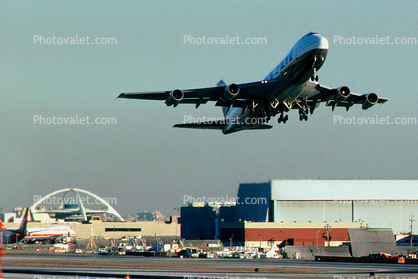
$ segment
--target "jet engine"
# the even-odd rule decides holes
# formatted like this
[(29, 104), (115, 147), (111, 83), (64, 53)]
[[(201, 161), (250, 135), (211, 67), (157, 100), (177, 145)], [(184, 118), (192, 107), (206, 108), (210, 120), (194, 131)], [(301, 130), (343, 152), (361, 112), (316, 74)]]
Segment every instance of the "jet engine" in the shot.
[(240, 90), (238, 86), (234, 83), (231, 83), (231, 84), (226, 87), (225, 86), (225, 91), (221, 99), (224, 101), (226, 101), (230, 99), (234, 99), (238, 94)]
[(346, 86), (342, 86), (338, 88), (337, 91), (335, 102), (336, 103), (349, 97), (350, 95), (350, 89)]
[(369, 108), (378, 102), (379, 98), (378, 98), (377, 94), (373, 93), (369, 93), (365, 95), (364, 94), (365, 98), (362, 107), (363, 110), (365, 110)]
[(182, 99), (183, 99), (184, 95), (184, 94), (181, 90), (177, 89), (171, 91), (165, 103), (168, 106), (172, 106), (173, 104), (175, 108)]

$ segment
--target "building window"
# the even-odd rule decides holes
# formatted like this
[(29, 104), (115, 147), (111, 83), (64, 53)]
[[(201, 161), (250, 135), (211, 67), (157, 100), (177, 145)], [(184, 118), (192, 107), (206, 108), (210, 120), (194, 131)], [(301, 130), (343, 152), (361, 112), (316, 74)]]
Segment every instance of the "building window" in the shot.
[(140, 232), (141, 230), (141, 228), (118, 228), (112, 227), (114, 228), (105, 228), (105, 232)]

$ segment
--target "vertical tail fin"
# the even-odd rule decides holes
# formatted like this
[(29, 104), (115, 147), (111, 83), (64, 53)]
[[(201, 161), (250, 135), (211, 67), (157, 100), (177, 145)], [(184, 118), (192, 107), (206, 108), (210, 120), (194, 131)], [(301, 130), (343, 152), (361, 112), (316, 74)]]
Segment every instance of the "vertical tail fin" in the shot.
[[(218, 87), (226, 87), (227, 85), (222, 79), (218, 81), (216, 85)], [(227, 111), (228, 113), (228, 108), (226, 107), (222, 107), (223, 114), (226, 119)]]
[(26, 231), (27, 226), (28, 214), (29, 208), (26, 208), (25, 212), (22, 219), (22, 222), (19, 228), (19, 231)]
[(223, 87), (228, 85), (226, 84), (222, 79), (218, 81), (216, 85), (218, 87)]
[(228, 109), (228, 107), (222, 107), (222, 109), (224, 117), (225, 119), (227, 117)]

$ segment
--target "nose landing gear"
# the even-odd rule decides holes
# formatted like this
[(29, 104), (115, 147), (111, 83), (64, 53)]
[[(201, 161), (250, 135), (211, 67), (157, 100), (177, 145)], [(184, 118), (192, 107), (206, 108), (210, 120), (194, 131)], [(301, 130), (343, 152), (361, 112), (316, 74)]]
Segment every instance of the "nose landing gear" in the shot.
[(318, 62), (322, 62), (324, 61), (324, 57), (323, 56), (317, 57), (319, 56), (315, 56), (313, 66), (312, 64), (313, 73), (311, 77), (311, 81), (317, 81), (318, 83), (319, 78), (317, 74), (317, 66)]

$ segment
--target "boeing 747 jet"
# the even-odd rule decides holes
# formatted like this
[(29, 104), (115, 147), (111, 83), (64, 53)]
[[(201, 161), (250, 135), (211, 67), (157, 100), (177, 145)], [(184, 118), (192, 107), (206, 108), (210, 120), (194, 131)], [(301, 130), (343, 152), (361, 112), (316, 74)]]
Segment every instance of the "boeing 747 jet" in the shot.
[(169, 91), (121, 93), (118, 98), (154, 100), (163, 100), (166, 105), (175, 107), (179, 104), (195, 104), (196, 108), (210, 101), (216, 102), (216, 106), (223, 107), (224, 120), (177, 124), (173, 127), (203, 129), (217, 129), (226, 134), (248, 129), (271, 129), (271, 125), (265, 124), (273, 117), (279, 114), (278, 123), (286, 123), (288, 119), (288, 112), (296, 108), (299, 112), (299, 121), (308, 120), (308, 113), (312, 114), (322, 101), (333, 110), (337, 107), (345, 107), (347, 111), (355, 104), (360, 104), (365, 111), (377, 103), (382, 104), (390, 99), (378, 97), (376, 93), (357, 94), (351, 92), (347, 85), (334, 88), (319, 85), (317, 72), (324, 63), (328, 50), (329, 45), (327, 39), (315, 32), (310, 32), (304, 36), (297, 42), (286, 56), (263, 80), (249, 83), (239, 84), (232, 83), (228, 85), (221, 79), (214, 87), (182, 90), (176, 89)]

